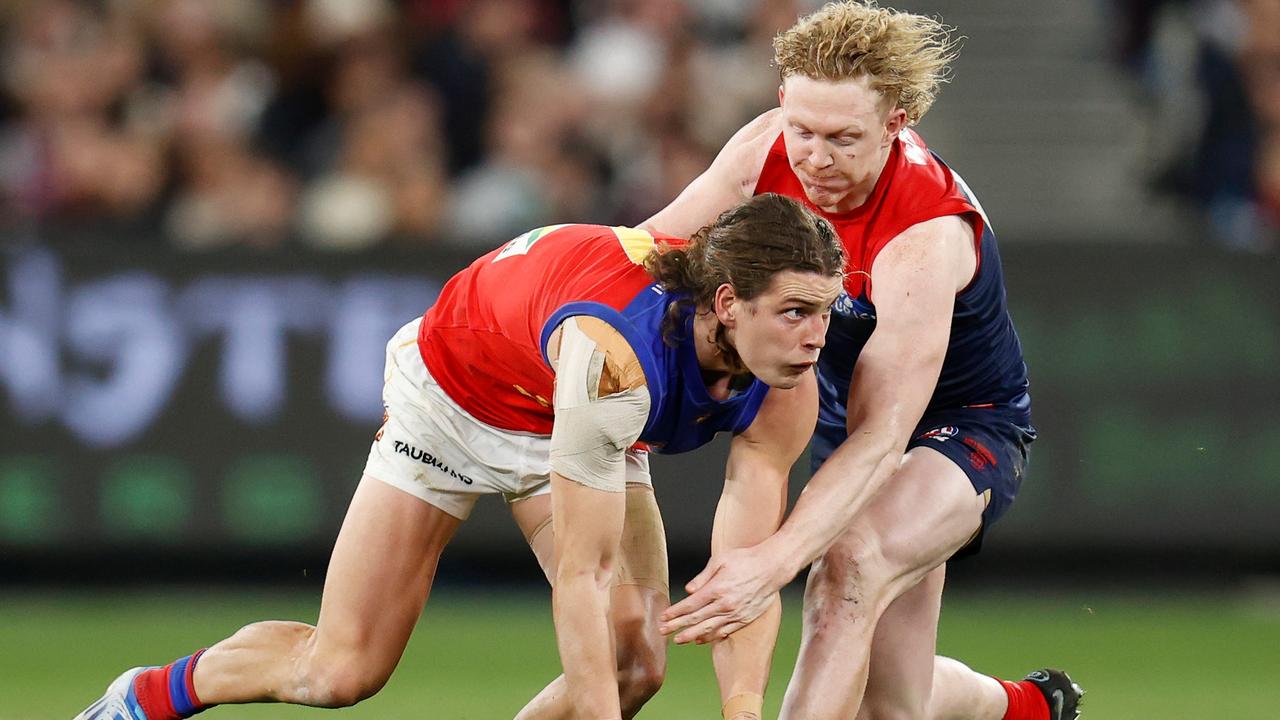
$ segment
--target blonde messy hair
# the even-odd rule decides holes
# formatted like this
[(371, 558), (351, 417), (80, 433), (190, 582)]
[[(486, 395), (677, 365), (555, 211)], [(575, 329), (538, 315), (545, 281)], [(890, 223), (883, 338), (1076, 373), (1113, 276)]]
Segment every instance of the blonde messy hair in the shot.
[(932, 18), (877, 6), (874, 0), (831, 2), (818, 11), (802, 18), (794, 26), (774, 38), (775, 62), (782, 80), (798, 74), (816, 80), (838, 81), (868, 76), (871, 87), (905, 111), (909, 125), (917, 123), (931, 107), (940, 84), (948, 80), (948, 64), (958, 56), (958, 41), (950, 37), (953, 29)]

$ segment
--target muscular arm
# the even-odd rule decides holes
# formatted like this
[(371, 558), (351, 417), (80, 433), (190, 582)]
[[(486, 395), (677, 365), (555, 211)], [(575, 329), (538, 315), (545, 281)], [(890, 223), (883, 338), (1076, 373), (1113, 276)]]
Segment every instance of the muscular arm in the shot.
[(789, 517), (778, 532), (756, 546), (724, 558), (718, 567), (709, 566), (689, 584), (690, 596), (664, 613), (663, 632), (678, 632), (676, 642), (724, 636), (726, 629), (749, 619), (760, 598), (778, 590), (828, 548), (900, 465), (905, 446), (933, 394), (948, 344), (955, 293), (970, 280), (974, 266), (973, 233), (969, 225), (954, 215), (916, 224), (889, 243), (874, 262), (872, 278), (878, 325), (859, 356), (849, 391), (848, 422), (849, 436), (811, 479)]
[[(610, 588), (625, 516), (625, 452), (642, 431), (648, 409), (643, 374), (634, 372), (638, 365), (633, 352), (611, 327), (593, 318), (569, 318), (552, 338), (557, 372), (555, 399), (556, 419), (552, 435), (552, 513), (555, 542), (555, 576), (553, 582), (553, 617), (565, 677), (577, 718), (621, 719), (621, 709), (615, 675), (616, 657), (609, 621)], [(626, 408), (628, 394), (643, 393), (643, 407)]]
[[(753, 546), (763, 540), (776, 530), (785, 514), (789, 471), (807, 444), (817, 418), (817, 393), (815, 376), (811, 372), (798, 387), (788, 390), (771, 389), (755, 420), (747, 430), (733, 439), (728, 460), (725, 483), (714, 521), (712, 539), (713, 558), (731, 549)], [(753, 707), (764, 694), (781, 613), (780, 599), (775, 593), (762, 599), (761, 615), (747, 626), (726, 628), (732, 635), (715, 644), (712, 653), (723, 704), (734, 697), (758, 699), (747, 704)], [(726, 715), (727, 720), (758, 720), (759, 714)]]
[(665, 208), (642, 223), (641, 227), (653, 232), (660, 232), (681, 237), (688, 237), (702, 227), (712, 222), (725, 210), (752, 196), (765, 158), (779, 131), (777, 108), (762, 114), (743, 127), (731, 137), (708, 169), (692, 182)]
[(858, 357), (848, 395), (848, 437), (812, 478), (785, 525), (770, 541), (788, 580), (819, 556), (843, 533), (868, 501), (899, 467), (909, 439), (935, 390), (948, 345), (956, 292), (970, 281), (975, 263), (972, 227), (955, 215), (918, 223), (893, 240), (878, 256), (872, 268), (873, 299), (877, 313), (877, 326)]

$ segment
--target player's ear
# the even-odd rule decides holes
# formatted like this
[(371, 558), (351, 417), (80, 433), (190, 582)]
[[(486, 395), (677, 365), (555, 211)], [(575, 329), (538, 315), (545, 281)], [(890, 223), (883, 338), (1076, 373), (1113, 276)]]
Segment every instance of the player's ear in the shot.
[(733, 327), (736, 322), (737, 315), (740, 310), (740, 302), (732, 285), (728, 283), (723, 283), (717, 288), (713, 302), (713, 309), (720, 323), (728, 327)]
[(778, 88), (778, 101), (780, 107), (784, 101), (785, 93), (784, 84), (780, 84)]
[(885, 124), (885, 137), (883, 143), (884, 148), (890, 145), (899, 134), (907, 125), (907, 117), (905, 111), (900, 107), (894, 106), (890, 111)]

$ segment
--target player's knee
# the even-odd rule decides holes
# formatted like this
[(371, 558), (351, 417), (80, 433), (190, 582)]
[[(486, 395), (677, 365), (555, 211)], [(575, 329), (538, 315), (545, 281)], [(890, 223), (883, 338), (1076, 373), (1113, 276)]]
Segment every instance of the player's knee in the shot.
[(388, 678), (385, 674), (371, 671), (361, 667), (359, 661), (353, 658), (346, 660), (330, 661), (319, 667), (314, 666), (309, 678), (313, 684), (309, 689), (311, 696), (309, 704), (319, 707), (332, 708), (349, 707), (373, 696), (384, 686)]
[(878, 600), (883, 586), (884, 568), (885, 563), (876, 545), (870, 542), (845, 542), (832, 546), (812, 567), (806, 593), (806, 606), (824, 613), (858, 614), (862, 611), (869, 611)]
[(619, 695), (623, 709), (628, 715), (633, 714), (659, 691), (665, 679), (666, 665), (666, 645), (661, 636), (657, 638), (645, 638), (625, 644), (619, 643), (618, 664), (618, 673)]
[(659, 690), (665, 679), (668, 639), (658, 631), (658, 613), (666, 604), (664, 596), (662, 602), (620, 603), (615, 607), (613, 620), (617, 655), (617, 677), (622, 708), (627, 716), (632, 715)]
[(658, 692), (665, 679), (665, 658), (659, 658), (652, 655), (645, 655), (631, 658), (625, 666), (620, 666), (618, 671), (619, 695), (623, 710), (629, 715), (633, 714)]
[(297, 680), (300, 701), (310, 706), (330, 708), (350, 707), (374, 695), (387, 683), (391, 672), (382, 669), (382, 664), (362, 655), (358, 649), (325, 647), (323, 643), (316, 643), (316, 633), (313, 627), (306, 649), (301, 655), (303, 659), (299, 664), (300, 676)]

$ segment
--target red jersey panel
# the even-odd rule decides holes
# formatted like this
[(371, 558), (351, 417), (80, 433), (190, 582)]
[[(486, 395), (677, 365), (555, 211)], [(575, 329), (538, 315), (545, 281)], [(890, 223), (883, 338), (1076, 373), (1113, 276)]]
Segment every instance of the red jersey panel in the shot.
[(901, 132), (892, 145), (889, 157), (872, 193), (862, 205), (846, 213), (827, 213), (816, 207), (808, 199), (801, 184), (790, 165), (781, 133), (767, 155), (754, 194), (773, 192), (799, 200), (812, 210), (831, 222), (842, 239), (848, 258), (845, 288), (852, 298), (864, 293), (870, 298), (870, 271), (875, 258), (888, 242), (911, 226), (930, 219), (953, 214), (964, 215), (975, 227), (975, 241), (981, 238), (985, 222), (979, 209), (970, 203), (950, 170), (929, 152), (920, 136), (908, 128)]
[[(655, 282), (641, 264), (656, 240), (649, 233), (629, 228), (574, 224), (550, 226), (530, 231), (473, 262), (445, 285), (435, 304), (425, 313), (417, 344), (428, 370), (453, 401), (482, 422), (503, 429), (543, 434), (551, 433), (553, 373), (541, 354), (542, 332), (549, 317), (568, 302), (594, 302), (620, 310)], [(681, 239), (660, 237), (671, 244), (684, 244)]]

